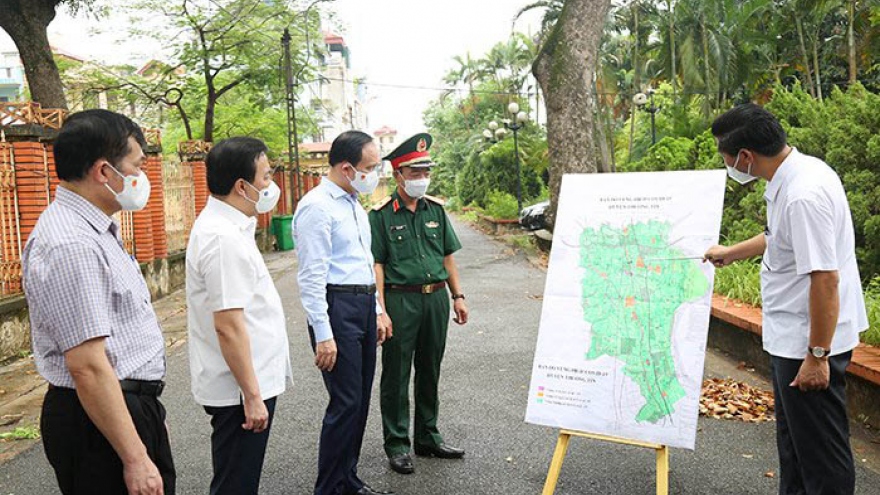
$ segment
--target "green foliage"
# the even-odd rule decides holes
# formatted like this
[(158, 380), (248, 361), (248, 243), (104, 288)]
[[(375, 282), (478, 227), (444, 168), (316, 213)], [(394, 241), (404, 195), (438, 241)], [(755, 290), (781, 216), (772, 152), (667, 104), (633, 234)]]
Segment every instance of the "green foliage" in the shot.
[(518, 219), (519, 211), (516, 198), (512, 195), (505, 192), (494, 190), (489, 193), (487, 198), (485, 212), (494, 219)]
[[(514, 146), (512, 138), (491, 145), (482, 151), (474, 150), (456, 179), (456, 188), (459, 196), (464, 203), (474, 202), (483, 207), (487, 207), (491, 191), (503, 191), (515, 197), (517, 184)], [(521, 185), (524, 202), (540, 196), (546, 187), (542, 181), (536, 169), (546, 165), (540, 158), (536, 159), (525, 150), (521, 149)]]
[(866, 306), (870, 328), (861, 335), (862, 341), (871, 345), (880, 346), (880, 276), (876, 276), (871, 281), (866, 288), (865, 293)]
[[(880, 168), (880, 95), (869, 92), (858, 83), (845, 91), (835, 90), (823, 101), (814, 100), (799, 84), (790, 89), (775, 87), (773, 99), (766, 106), (779, 117), (789, 135), (789, 142), (803, 152), (824, 159), (840, 176), (849, 200), (856, 234), (856, 254), (863, 281), (868, 282), (865, 293), (872, 328), (862, 336), (865, 341), (880, 344)], [(643, 158), (620, 168), (626, 171), (653, 171), (721, 168), (721, 164), (712, 135), (708, 130), (691, 139), (686, 137), (666, 137), (648, 150)], [(723, 243), (732, 244), (748, 239), (761, 232), (766, 224), (766, 209), (763, 197), (767, 182), (758, 181), (744, 187), (728, 181), (723, 214), (721, 237)], [(716, 292), (755, 305), (760, 305), (760, 263), (746, 261), (716, 271)]]
[[(307, 15), (298, 15), (289, 2), (266, 2), (262, 0), (229, 0), (202, 2), (183, 0), (137, 0), (126, 8), (134, 20), (146, 16), (160, 17), (165, 20), (157, 30), (153, 22), (147, 30), (135, 21), (132, 25), (134, 34), (158, 39), (171, 54), (166, 63), (159, 64), (141, 79), (126, 77), (127, 88), (134, 93), (170, 107), (172, 118), (190, 121), (192, 137), (214, 141), (231, 134), (230, 129), (255, 129), (263, 125), (271, 125), (281, 130), (287, 128), (277, 114), (283, 115), (283, 86), (279, 77), (280, 46), (278, 34), (290, 26), (293, 69), (301, 78), (310, 78), (305, 46), (307, 32), (312, 39), (319, 39), (319, 19), (316, 10)], [(265, 133), (270, 141), (278, 141), (273, 134)], [(246, 108), (252, 109), (252, 115), (241, 115)], [(254, 120), (260, 123), (242, 122), (242, 118)], [(274, 146), (277, 150), (286, 148), (286, 138), (283, 146)]]
[(31, 426), (18, 427), (11, 431), (0, 433), (0, 440), (13, 440), (40, 439), (40, 430), (38, 426), (34, 425), (29, 425)]
[[(516, 195), (516, 158), (512, 133), (496, 144), (486, 142), (481, 134), (491, 120), (500, 123), (511, 117), (507, 109), (509, 103), (517, 101), (525, 113), (530, 112), (530, 103), (510, 96), (524, 90), (527, 73), (536, 48), (532, 40), (519, 33), (513, 33), (507, 41), (495, 45), (483, 58), (473, 58), (470, 53), (454, 58), (454, 65), (443, 79), (449, 86), (467, 86), (467, 92), (451, 90), (434, 101), (425, 112), (424, 119), (429, 132), (435, 137), (431, 155), (437, 164), (432, 174), (432, 193), (451, 198), (457, 196), (465, 205), (474, 202), (482, 206), (486, 206), (489, 191), (497, 190)], [(547, 172), (548, 156), (545, 130), (530, 122), (517, 133), (522, 173), (522, 187), (524, 200), (541, 196), (545, 185), (541, 177)]]
[(789, 142), (801, 151), (824, 159), (840, 176), (847, 194), (852, 212), (856, 236), (857, 255), (860, 271), (865, 281), (871, 280), (880, 273), (880, 178), (878, 165), (880, 156), (880, 95), (868, 91), (859, 83), (853, 85), (845, 92), (835, 88), (830, 97), (821, 102), (813, 99), (797, 85), (791, 91), (780, 87), (775, 90), (773, 99), (767, 107), (779, 116), (789, 134)]
[(760, 262), (750, 261), (742, 261), (715, 271), (715, 292), (724, 296), (739, 300), (756, 307), (760, 307), (762, 302), (760, 287)]
[[(680, 99), (673, 98), (671, 84), (663, 83), (658, 88), (654, 96), (654, 106), (660, 109), (655, 113), (655, 126), (657, 145), (667, 137), (693, 139), (708, 127), (709, 122), (702, 113), (701, 106), (699, 98)], [(620, 168), (625, 168), (647, 156), (648, 152), (652, 147), (651, 114), (642, 108), (637, 107), (635, 117), (635, 129), (632, 155), (629, 154), (629, 146), (630, 128), (632, 121), (631, 109), (628, 109), (629, 118), (623, 121), (615, 136), (615, 159)], [(650, 103), (644, 107), (650, 107)]]

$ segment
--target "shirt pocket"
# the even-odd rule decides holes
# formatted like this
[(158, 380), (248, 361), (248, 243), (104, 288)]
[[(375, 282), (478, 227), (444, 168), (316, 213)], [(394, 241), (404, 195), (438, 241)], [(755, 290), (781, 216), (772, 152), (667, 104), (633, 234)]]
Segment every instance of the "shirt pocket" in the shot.
[(147, 310), (150, 306), (150, 302), (149, 293), (143, 290), (139, 287), (132, 287), (123, 280), (118, 278), (113, 281), (111, 298), (112, 304), (112, 318), (116, 324), (125, 324), (130, 325), (141, 317)]
[(429, 254), (434, 255), (444, 256), (443, 236), (439, 228), (432, 229), (427, 227), (425, 231), (426, 242), (429, 252)]
[(392, 259), (399, 260), (403, 260), (411, 258), (415, 255), (416, 249), (413, 231), (404, 225), (402, 229), (397, 226), (391, 226), (389, 232), (389, 244), (392, 255)]

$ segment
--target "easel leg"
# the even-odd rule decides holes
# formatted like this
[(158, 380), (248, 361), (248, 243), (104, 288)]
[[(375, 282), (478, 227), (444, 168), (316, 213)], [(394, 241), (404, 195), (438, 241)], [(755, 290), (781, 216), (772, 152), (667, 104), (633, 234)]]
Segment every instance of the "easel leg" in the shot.
[(559, 477), (570, 439), (570, 435), (567, 433), (560, 432), (557, 444), (551, 463), (543, 490), (542, 495), (553, 495)]
[(657, 472), (656, 495), (668, 495), (669, 491), (669, 451), (667, 446), (663, 446), (660, 448), (656, 449), (656, 466)]

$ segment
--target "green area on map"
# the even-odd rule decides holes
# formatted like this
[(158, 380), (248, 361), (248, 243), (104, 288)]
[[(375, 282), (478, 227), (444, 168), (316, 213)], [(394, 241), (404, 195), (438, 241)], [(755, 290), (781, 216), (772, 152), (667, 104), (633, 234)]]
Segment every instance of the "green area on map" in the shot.
[(592, 325), (592, 337), (586, 359), (593, 360), (605, 355), (621, 360), (624, 364), (623, 372), (637, 384), (646, 403), (637, 414), (636, 421), (655, 423), (673, 414), (675, 404), (687, 394), (677, 378), (672, 351), (672, 334), (675, 312), (683, 303), (703, 297), (709, 289), (708, 281), (699, 267), (699, 260), (680, 259), (687, 255), (668, 241), (670, 223), (649, 221), (620, 228), (604, 225), (597, 228), (586, 228), (580, 236), (580, 265), (585, 271), (582, 283), (582, 303), (584, 319)]

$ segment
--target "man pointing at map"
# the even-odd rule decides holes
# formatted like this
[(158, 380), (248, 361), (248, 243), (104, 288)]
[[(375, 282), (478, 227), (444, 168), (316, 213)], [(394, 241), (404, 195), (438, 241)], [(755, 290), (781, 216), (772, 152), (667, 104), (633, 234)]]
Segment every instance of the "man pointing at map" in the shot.
[(845, 192), (837, 173), (821, 160), (801, 153), (786, 144), (786, 133), (773, 114), (752, 103), (729, 110), (713, 122), (712, 131), (730, 177), (742, 185), (762, 177), (766, 182), (767, 224), (764, 233), (732, 246), (713, 246), (704, 255), (718, 268), (762, 254), (763, 344), (771, 359), (777, 422), (777, 443), (780, 466), (780, 494), (853, 494), (856, 485), (846, 406), (845, 372), (862, 331), (869, 327), (856, 259), (852, 217)]

